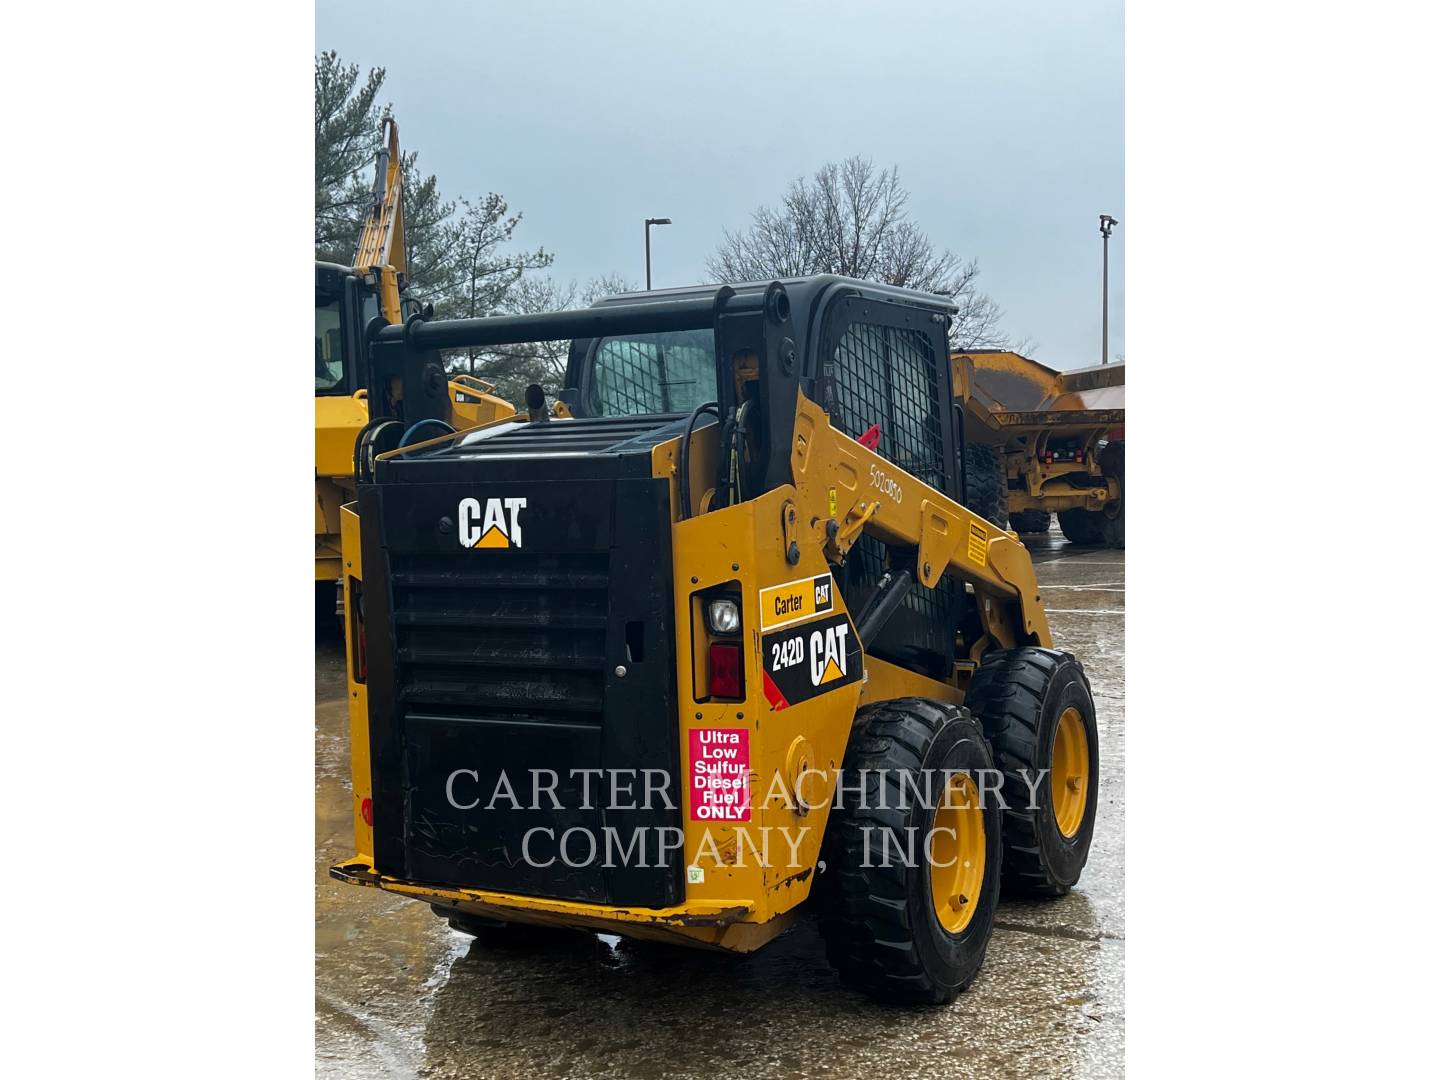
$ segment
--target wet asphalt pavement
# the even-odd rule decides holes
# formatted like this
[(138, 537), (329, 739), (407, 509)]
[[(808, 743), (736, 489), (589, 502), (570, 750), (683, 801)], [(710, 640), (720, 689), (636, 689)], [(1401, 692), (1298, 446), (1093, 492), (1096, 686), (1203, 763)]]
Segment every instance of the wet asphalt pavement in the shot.
[(1059, 901), (1002, 902), (984, 968), (972, 987), (949, 1006), (922, 1010), (881, 1006), (842, 987), (827, 964), (817, 931), (808, 920), (751, 956), (731, 956), (575, 934), (524, 951), (482, 946), (434, 917), (425, 905), (330, 880), (326, 868), (352, 854), (343, 647), (334, 641), (316, 644), (316, 970), (317, 1076), (349, 1077), (697, 1077), (1115, 1077), (1124, 1074), (1124, 552), (1071, 547), (1055, 529), (1045, 537), (1027, 537), (1057, 646), (1080, 657), (1092, 682), (1101, 736), (1100, 802), (1090, 860), (1077, 888)]

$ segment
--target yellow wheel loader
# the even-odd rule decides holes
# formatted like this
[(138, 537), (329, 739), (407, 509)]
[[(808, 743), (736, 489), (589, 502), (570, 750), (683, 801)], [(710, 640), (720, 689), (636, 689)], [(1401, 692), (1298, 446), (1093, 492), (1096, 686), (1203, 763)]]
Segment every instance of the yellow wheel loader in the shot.
[[(369, 420), (368, 379), (364, 361), (364, 336), (367, 323), (379, 317), (392, 324), (400, 322), (407, 302), (404, 298), (406, 265), (403, 217), (403, 189), (397, 125), (387, 116), (382, 125), (372, 200), (352, 266), (317, 261), (315, 303), (315, 511), (317, 620), (329, 619), (336, 610), (341, 569), (339, 507), (354, 498), (354, 450), (356, 439)], [(461, 375), (448, 381), (448, 419), (453, 427), (466, 427), (515, 414), (513, 406), (493, 395), (491, 384)]]
[(1074, 544), (1124, 548), (1124, 362), (1060, 372), (1009, 350), (976, 350), (951, 353), (953, 389), (961, 413), (967, 466), (976, 500), (969, 504), (986, 518), (1024, 534), (1048, 531), (1052, 514), (1058, 515), (1061, 531)]
[(460, 930), (482, 936), (516, 927), (565, 927), (741, 952), (759, 949), (813, 907), (832, 963), (846, 982), (885, 1001), (943, 1003), (970, 984), (983, 962), (1000, 894), (1056, 896), (1071, 888), (1085, 864), (1095, 821), (1100, 770), (1094, 704), (1080, 661), (1054, 648), (1027, 550), (1010, 534), (968, 510), (945, 335), (954, 307), (934, 296), (832, 276), (616, 296), (581, 311), (372, 328), (371, 379), (418, 377), (440, 349), (569, 339), (568, 386), (553, 411), (532, 400), (529, 414), (376, 454), (362, 447), (357, 501), (343, 510), (356, 856), (330, 869), (336, 879), (420, 900)]

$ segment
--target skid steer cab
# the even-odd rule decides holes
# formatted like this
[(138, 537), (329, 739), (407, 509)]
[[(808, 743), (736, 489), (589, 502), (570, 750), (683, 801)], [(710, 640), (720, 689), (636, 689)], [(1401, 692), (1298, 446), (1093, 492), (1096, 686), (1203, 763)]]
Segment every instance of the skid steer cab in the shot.
[(376, 454), (343, 518), (357, 854), (331, 875), (426, 902), (456, 928), (480, 936), (569, 927), (739, 951), (755, 950), (785, 929), (805, 902), (816, 904), (830, 960), (849, 984), (889, 1001), (945, 1002), (970, 983), (983, 961), (999, 894), (1061, 895), (1077, 881), (1089, 850), (1099, 783), (1094, 704), (1080, 663), (1053, 647), (1027, 550), (1011, 535), (968, 510), (946, 339), (952, 305), (938, 297), (829, 276), (611, 297), (584, 311), (371, 327), (372, 371), (422, 372), (446, 349), (570, 340), (567, 386), (551, 409), (533, 387), (530, 413)]

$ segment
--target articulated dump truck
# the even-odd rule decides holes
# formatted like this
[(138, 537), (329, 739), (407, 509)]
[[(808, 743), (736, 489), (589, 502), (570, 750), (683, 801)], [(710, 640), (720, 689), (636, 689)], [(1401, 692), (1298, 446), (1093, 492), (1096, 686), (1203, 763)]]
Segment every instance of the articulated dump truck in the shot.
[(1058, 515), (1061, 531), (1074, 544), (1124, 548), (1124, 363), (1060, 372), (1008, 350), (976, 350), (951, 353), (954, 396), (961, 413), (970, 476), (971, 506), (995, 522), (1025, 534), (1048, 531), (1052, 514)]
[(831, 963), (848, 983), (883, 1000), (937, 1004), (968, 987), (983, 961), (1000, 895), (1061, 896), (1080, 878), (1094, 827), (1100, 775), (1095, 710), (1081, 661), (1055, 648), (1027, 550), (1011, 534), (964, 507), (961, 442), (945, 336), (954, 307), (937, 297), (834, 276), (613, 296), (584, 311), (374, 327), (368, 344), (372, 379), (404, 381), (409, 426), (420, 421), (410, 386), (440, 349), (569, 339), (568, 385), (551, 408), (533, 386), (529, 413), (384, 451), (359, 447), (358, 497), (342, 516), (356, 854), (330, 870), (338, 880), (415, 899), (482, 944), (507, 935), (585, 930), (744, 953), (761, 947), (814, 907)]

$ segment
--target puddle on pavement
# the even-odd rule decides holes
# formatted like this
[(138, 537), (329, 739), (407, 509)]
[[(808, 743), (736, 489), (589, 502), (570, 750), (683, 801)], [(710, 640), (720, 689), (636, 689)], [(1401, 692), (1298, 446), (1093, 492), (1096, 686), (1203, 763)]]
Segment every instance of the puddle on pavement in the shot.
[[(435, 918), (424, 905), (331, 880), (326, 868), (353, 853), (342, 647), (333, 641), (317, 643), (316, 730), (317, 1075), (351, 1078), (587, 1076), (716, 1078), (760, 1073), (782, 1077), (1119, 1076), (1123, 1071), (1123, 717), (1124, 695), (1123, 615), (1055, 615), (1056, 642), (1084, 659), (1101, 716), (1102, 799), (1090, 864), (1075, 893), (1056, 902), (1003, 903), (985, 966), (972, 989), (946, 1008), (919, 1010), (884, 1007), (842, 988), (826, 962), (820, 936), (808, 918), (755, 955), (734, 956), (599, 935), (561, 934), (518, 948), (481, 945)], [(1042, 585), (1123, 580), (1123, 553), (1075, 549), (1056, 531), (1027, 539)]]

